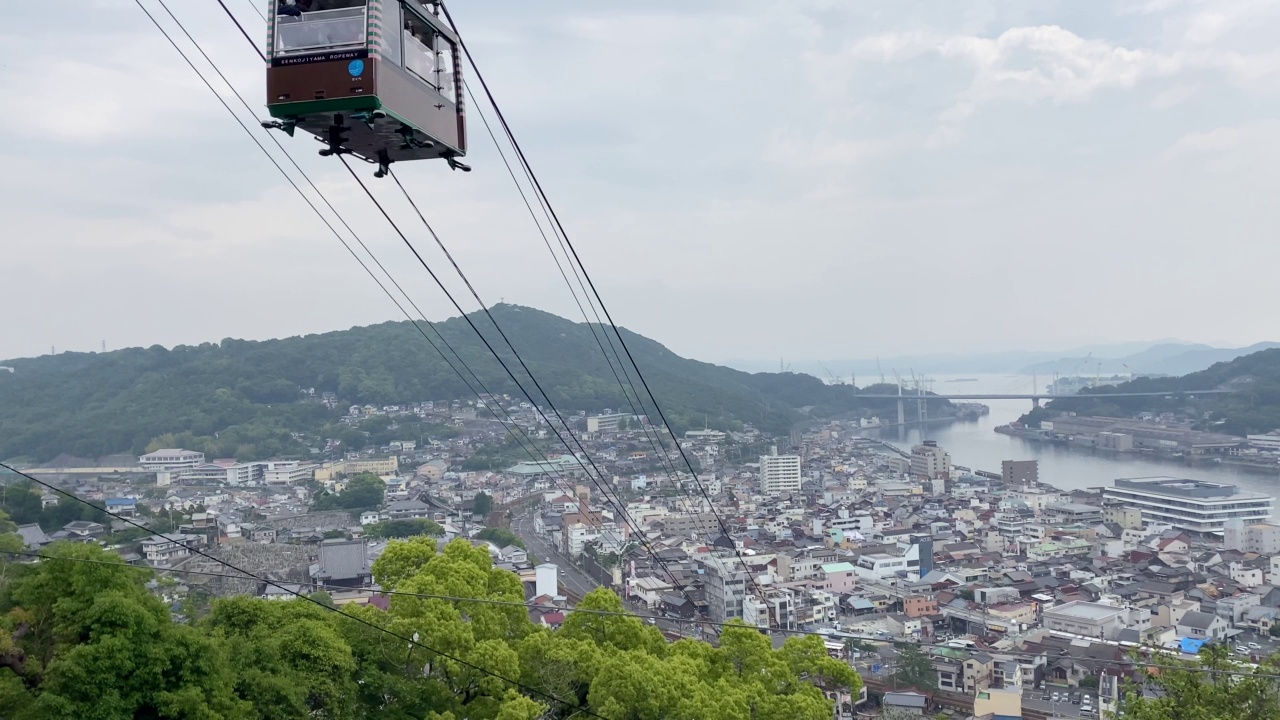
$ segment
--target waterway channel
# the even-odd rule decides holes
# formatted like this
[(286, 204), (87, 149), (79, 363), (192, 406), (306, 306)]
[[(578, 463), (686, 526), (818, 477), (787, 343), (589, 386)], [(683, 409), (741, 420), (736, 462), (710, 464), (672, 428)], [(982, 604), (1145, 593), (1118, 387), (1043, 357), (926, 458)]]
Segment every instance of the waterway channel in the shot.
[[(1192, 465), (1175, 459), (1163, 460), (1154, 457), (1111, 453), (1028, 441), (994, 432), (994, 428), (1015, 420), (1031, 408), (1030, 400), (987, 400), (982, 402), (990, 407), (990, 414), (977, 420), (930, 427), (923, 435), (917, 425), (904, 430), (894, 427), (880, 430), (878, 437), (906, 449), (924, 439), (934, 440), (951, 454), (953, 463), (971, 468), (999, 472), (1001, 461), (1007, 459), (1038, 459), (1040, 480), (1062, 489), (1080, 489), (1110, 485), (1115, 478), (1167, 475), (1230, 483), (1246, 489), (1280, 496), (1280, 475), (1251, 471), (1243, 467), (1205, 462)], [(1000, 394), (1032, 392), (1033, 377), (1006, 375), (968, 375), (964, 376), (937, 376), (932, 391), (939, 394), (993, 393)], [(909, 402), (907, 414), (909, 419), (914, 416), (915, 408)], [(1044, 389), (1047, 378), (1039, 378), (1040, 390)], [(961, 377), (971, 379), (967, 381), (952, 381)]]

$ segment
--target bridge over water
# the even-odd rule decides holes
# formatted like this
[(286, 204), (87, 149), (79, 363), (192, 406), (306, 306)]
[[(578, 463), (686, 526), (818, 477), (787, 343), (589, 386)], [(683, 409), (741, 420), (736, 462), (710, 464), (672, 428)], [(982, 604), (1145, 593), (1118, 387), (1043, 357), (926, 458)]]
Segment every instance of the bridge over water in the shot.
[(905, 405), (907, 401), (916, 401), (918, 410), (918, 421), (923, 425), (927, 420), (927, 401), (932, 400), (965, 401), (970, 400), (1031, 400), (1034, 407), (1039, 407), (1041, 400), (1095, 398), (1160, 397), (1189, 397), (1228, 394), (1234, 390), (1213, 389), (1207, 390), (1148, 392), (1126, 392), (1087, 394), (1021, 393), (979, 393), (957, 394), (936, 394), (915, 392), (905, 393), (855, 393), (855, 397), (863, 399), (896, 400), (899, 427), (906, 424)]

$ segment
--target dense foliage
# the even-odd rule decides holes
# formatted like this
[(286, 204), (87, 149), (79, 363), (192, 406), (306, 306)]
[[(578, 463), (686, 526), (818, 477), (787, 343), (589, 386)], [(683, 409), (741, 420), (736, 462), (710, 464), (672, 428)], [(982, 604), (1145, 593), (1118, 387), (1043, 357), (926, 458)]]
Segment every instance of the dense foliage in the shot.
[(364, 533), (367, 537), (379, 539), (387, 538), (402, 539), (422, 535), (433, 537), (440, 537), (444, 535), (444, 529), (438, 524), (429, 519), (410, 519), (388, 520), (372, 524), (364, 528)]
[[(135, 348), (102, 353), (70, 353), (0, 362), (16, 371), (0, 375), (0, 457), (47, 461), (62, 453), (90, 459), (117, 452), (141, 453), (151, 444), (202, 449), (209, 456), (248, 459), (307, 453), (293, 431), (341, 438), (347, 447), (390, 438), (333, 424), (348, 406), (468, 398), (471, 392), (408, 323), (386, 323), (336, 332), (260, 342), (228, 339), (194, 346)], [(679, 357), (658, 343), (623, 330), (623, 336), (677, 432), (704, 425), (729, 430), (749, 421), (770, 432), (788, 432), (797, 407), (833, 414), (861, 407), (850, 386), (829, 386), (803, 373), (751, 374)], [(560, 411), (630, 409), (588, 326), (528, 308), (499, 304), (492, 312)], [(461, 317), (436, 325), (489, 390), (522, 399), (518, 390)], [(471, 318), (497, 349), (506, 347), (482, 314)], [(325, 391), (337, 394), (338, 408), (329, 411), (318, 399)], [(520, 367), (509, 352), (499, 351), (510, 367)], [(657, 418), (647, 401), (636, 411)], [(879, 403), (887, 413), (892, 401)]]
[(1208, 645), (1201, 649), (1195, 661), (1180, 661), (1161, 658), (1160, 663), (1176, 667), (1148, 670), (1135, 682), (1126, 687), (1120, 710), (1120, 717), (1133, 720), (1171, 720), (1184, 718), (1198, 720), (1280, 720), (1280, 689), (1274, 680), (1280, 666), (1275, 657), (1264, 661), (1256, 669), (1232, 659), (1228, 646)]
[(337, 493), (323, 493), (317, 496), (312, 506), (313, 511), (320, 511), (340, 509), (351, 510), (365, 510), (379, 507), (384, 501), (386, 484), (374, 473), (360, 473), (351, 477), (342, 491)]
[[(1141, 412), (1188, 412), (1199, 418), (1198, 428), (1242, 436), (1253, 433), (1264, 433), (1280, 427), (1280, 349), (1268, 349), (1215, 365), (1205, 370), (1174, 378), (1140, 378), (1117, 385), (1088, 390), (1079, 398), (1054, 400), (1048, 406), (1049, 410), (1074, 412), (1079, 414), (1129, 417)], [(1172, 392), (1231, 388), (1232, 394), (1190, 397), (1183, 395), (1119, 398), (1109, 396), (1119, 392)]]
[[(820, 637), (793, 639), (775, 651), (766, 636), (744, 626), (726, 628), (719, 649), (691, 639), (668, 645), (659, 631), (633, 617), (572, 613), (556, 633), (532, 624), (525, 608), (394, 595), (388, 611), (367, 606), (333, 609), (302, 600), (268, 601), (242, 597), (215, 601), (208, 615), (194, 625), (175, 624), (163, 602), (145, 588), (149, 571), (120, 564), (108, 553), (91, 546), (60, 544), (46, 550), (57, 559), (7, 568), (0, 604), (0, 717), (28, 720), (48, 718), (107, 719), (237, 720), (298, 718), (408, 720), (412, 718), (525, 720), (587, 716), (584, 710), (615, 720), (824, 720), (832, 715), (831, 703), (814, 684), (856, 693), (861, 681), (848, 665), (829, 658)], [(430, 537), (392, 543), (372, 568), (381, 586), (408, 593), (521, 602), (524, 594), (517, 576), (494, 568), (486, 551), (457, 540), (438, 553)], [(583, 600), (582, 608), (621, 612), (621, 602), (610, 592), (598, 589)], [(381, 630), (385, 630), (421, 643), (412, 645)]]
[(499, 547), (506, 547), (510, 545), (514, 545), (521, 548), (525, 548), (525, 543), (518, 535), (511, 531), (503, 528), (490, 527), (482, 530), (475, 535), (476, 539), (486, 540), (493, 543)]

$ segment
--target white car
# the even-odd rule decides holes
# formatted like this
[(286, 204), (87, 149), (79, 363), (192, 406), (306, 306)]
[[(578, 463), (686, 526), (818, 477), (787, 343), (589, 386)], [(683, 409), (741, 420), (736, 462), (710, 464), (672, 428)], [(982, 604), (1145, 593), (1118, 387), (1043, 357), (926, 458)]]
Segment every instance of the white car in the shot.
[(1261, 649), (1261, 645), (1255, 642), (1250, 642), (1246, 644), (1250, 649), (1257, 650)]
[(1235, 649), (1235, 653), (1243, 655), (1248, 655), (1250, 652), (1249, 648), (1242, 646), (1237, 646)]

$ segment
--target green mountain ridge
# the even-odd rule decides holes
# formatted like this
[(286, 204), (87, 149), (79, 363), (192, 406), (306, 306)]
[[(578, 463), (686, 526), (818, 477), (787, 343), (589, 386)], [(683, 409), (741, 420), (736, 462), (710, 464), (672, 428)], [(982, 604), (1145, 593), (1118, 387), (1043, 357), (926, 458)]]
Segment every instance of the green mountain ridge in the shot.
[[(101, 353), (70, 353), (0, 362), (15, 371), (0, 374), (0, 457), (45, 462), (62, 453), (90, 459), (118, 452), (141, 452), (156, 437), (187, 432), (197, 437), (218, 438), (222, 453), (254, 457), (305, 452), (290, 431), (325, 433), (351, 403), (379, 405), (473, 397), (466, 386), (408, 322), (390, 322), (347, 330), (264, 341), (226, 340), (193, 346), (133, 348)], [(860, 409), (887, 414), (891, 401), (857, 401), (850, 386), (830, 386), (811, 376), (793, 373), (748, 373), (680, 357), (657, 342), (623, 329), (625, 340), (676, 433), (694, 427), (732, 428), (745, 421), (775, 435), (788, 432), (802, 407), (817, 415), (836, 415)], [(630, 409), (588, 326), (527, 307), (504, 304), (490, 310), (560, 412)], [(519, 390), (460, 316), (435, 325), (489, 391), (522, 400)], [(470, 317), (539, 404), (545, 403), (488, 319), (481, 313)], [(318, 402), (299, 402), (305, 390), (336, 393), (341, 405), (330, 411)], [(636, 409), (657, 419), (639, 382), (632, 376), (645, 402)]]
[[(1270, 348), (1213, 365), (1207, 369), (1178, 377), (1156, 378), (1139, 378), (1117, 385), (1088, 390), (1079, 398), (1053, 400), (1045, 408), (1052, 411), (1067, 411), (1087, 415), (1130, 416), (1144, 411), (1159, 412), (1193, 411), (1199, 418), (1197, 426), (1203, 429), (1241, 436), (1268, 432), (1280, 427), (1280, 348)], [(1123, 392), (1179, 392), (1230, 388), (1234, 393), (1193, 398), (1183, 396), (1115, 398), (1108, 395)]]

